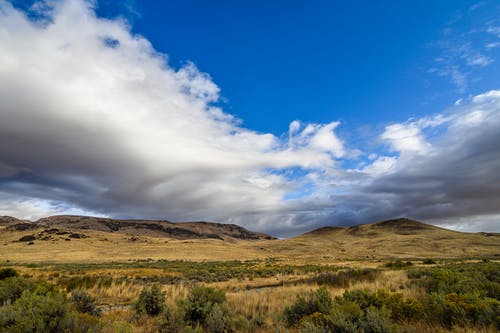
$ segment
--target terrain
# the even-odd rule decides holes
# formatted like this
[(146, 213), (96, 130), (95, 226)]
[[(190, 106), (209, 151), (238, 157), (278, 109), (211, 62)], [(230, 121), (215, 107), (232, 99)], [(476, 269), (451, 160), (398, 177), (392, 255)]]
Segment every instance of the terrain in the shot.
[(147, 258), (155, 260), (243, 260), (272, 258), (292, 262), (325, 262), (339, 260), (368, 260), (399, 258), (438, 258), (491, 257), (500, 256), (500, 235), (492, 233), (466, 233), (448, 230), (409, 219), (397, 219), (348, 227), (323, 227), (293, 238), (280, 239), (261, 233), (253, 232), (239, 226), (206, 222), (189, 222), (175, 223), (167, 221), (137, 220), (119, 220), (81, 216), (53, 216), (32, 222), (6, 217), (0, 217), (0, 257), (11, 262), (93, 262), (122, 261)]
[(420, 332), (483, 332), (497, 332), (500, 328), (500, 235), (492, 233), (461, 233), (406, 219), (397, 219), (347, 227), (323, 227), (289, 239), (278, 239), (237, 226), (205, 222), (172, 223), (168, 221), (120, 220), (80, 216), (53, 216), (33, 222), (0, 216), (0, 332), (214, 332)]

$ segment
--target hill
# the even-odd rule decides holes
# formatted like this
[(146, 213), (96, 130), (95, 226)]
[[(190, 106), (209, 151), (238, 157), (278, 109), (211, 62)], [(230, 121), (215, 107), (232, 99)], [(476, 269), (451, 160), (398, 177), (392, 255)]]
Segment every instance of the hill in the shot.
[(293, 238), (278, 240), (268, 235), (247, 230), (239, 226), (205, 222), (189, 222), (175, 223), (167, 221), (135, 220), (119, 220), (81, 216), (54, 216), (29, 223), (25, 221), (4, 217), (0, 219), (0, 257), (6, 260), (27, 262), (36, 261), (72, 262), (119, 261), (141, 259), (177, 259), (198, 261), (207, 260), (237, 260), (273, 258), (289, 262), (326, 262), (352, 260), (374, 260), (392, 258), (460, 258), (500, 256), (500, 235), (491, 233), (466, 233), (448, 230), (409, 219), (398, 219), (347, 227), (323, 227)]
[(354, 258), (374, 258), (448, 257), (469, 257), (485, 255), (500, 255), (500, 235), (491, 233), (467, 233), (449, 230), (409, 219), (401, 218), (367, 224), (345, 227), (323, 227), (293, 238), (285, 240), (279, 247), (295, 256), (303, 256), (303, 253), (314, 251), (325, 258), (349, 257)]
[(83, 216), (74, 216), (62, 215), (39, 219), (35, 224), (42, 227), (53, 228), (61, 228), (76, 231), (82, 231), (89, 230), (124, 234), (136, 236), (146, 236), (176, 239), (218, 239), (222, 240), (229, 239), (254, 240), (275, 239), (271, 236), (261, 233), (250, 231), (242, 227), (232, 224), (226, 224), (206, 222), (175, 222), (152, 220), (122, 220)]
[(15, 225), (16, 224), (20, 224), (29, 223), (29, 221), (22, 220), (9, 216), (0, 216), (0, 227), (2, 226), (6, 227), (7, 226)]

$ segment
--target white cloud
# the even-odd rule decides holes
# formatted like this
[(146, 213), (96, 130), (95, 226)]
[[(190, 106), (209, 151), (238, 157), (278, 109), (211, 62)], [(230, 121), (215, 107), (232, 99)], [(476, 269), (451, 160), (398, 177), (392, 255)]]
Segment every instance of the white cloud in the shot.
[(393, 151), (397, 151), (403, 153), (409, 152), (412, 153), (425, 153), (429, 150), (430, 146), (426, 141), (421, 132), (419, 127), (414, 123), (409, 123), (407, 124), (393, 124), (386, 127), (384, 132), (381, 136), (381, 138), (389, 143)]
[(317, 149), (321, 151), (331, 152), (333, 154), (337, 157), (342, 157), (344, 150), (342, 142), (336, 136), (333, 131), (339, 124), (337, 121), (332, 123), (318, 127), (317, 131), (312, 137), (310, 141), (310, 146)]
[(469, 66), (478, 66), (483, 67), (488, 65), (492, 63), (493, 61), (494, 60), (490, 58), (481, 54), (475, 54), (467, 57), (466, 59)]
[(106, 215), (100, 214), (92, 211), (79, 209), (74, 207), (63, 206), (46, 200), (20, 196), (16, 195), (12, 195), (8, 193), (0, 192), (0, 215), (13, 216), (24, 219), (35, 221), (43, 217), (64, 214), (81, 215), (106, 217)]
[(500, 46), (500, 42), (490, 42), (492, 43), (487, 43), (485, 47), (488, 49), (492, 49), (496, 48)]
[(367, 174), (371, 176), (378, 176), (392, 172), (397, 164), (399, 158), (395, 157), (386, 156), (382, 156), (377, 158), (370, 164), (361, 169), (360, 171)]
[[(3, 178), (2, 188), (21, 193), (36, 200), (48, 198), (48, 206), (64, 202), (83, 209), (119, 215), (155, 216), (176, 219), (207, 219), (224, 220), (233, 215), (279, 208), (286, 189), (293, 185), (293, 181), (266, 171), (293, 167), (325, 170), (334, 167), (334, 158), (344, 155), (343, 145), (334, 132), (338, 124), (302, 124), (296, 121), (290, 124), (290, 141), (284, 141), (272, 134), (260, 133), (239, 126), (233, 117), (211, 104), (219, 99), (219, 88), (206, 73), (201, 73), (192, 62), (177, 70), (167, 66), (166, 56), (157, 53), (144, 37), (131, 34), (126, 22), (96, 18), (90, 1), (68, 0), (45, 3), (45, 14), (51, 15), (42, 25), (32, 21), (5, 1), (0, 1), (0, 137), (0, 172)], [(31, 210), (17, 204), (20, 209), (16, 216), (32, 216)], [(27, 174), (23, 189), (19, 190), (17, 176)], [(36, 186), (45, 187), (46, 191), (34, 190)]]
[[(308, 124), (304, 127), (299, 121), (293, 121), (289, 127), (289, 143), (291, 148), (296, 151), (300, 151), (302, 149), (310, 150), (318, 152), (329, 153), (336, 157), (342, 157), (345, 153), (345, 149), (342, 141), (338, 138), (334, 132), (335, 128), (339, 126), (340, 122), (332, 122), (328, 124)], [(303, 127), (302, 131), (299, 130)]]
[(496, 35), (496, 37), (500, 38), (500, 27), (496, 26), (491, 26), (489, 27), (488, 27), (487, 31), (488, 33)]
[[(287, 235), (325, 224), (366, 222), (402, 215), (428, 219), (490, 215), (498, 212), (498, 187), (500, 115), (500, 92), (493, 91), (477, 96), (444, 114), (388, 125), (380, 136), (392, 153), (379, 146), (376, 152), (359, 153), (335, 133), (340, 122), (319, 124), (291, 121), (288, 133), (280, 137), (243, 128), (234, 117), (215, 106), (220, 90), (207, 74), (201, 73), (191, 62), (179, 69), (170, 68), (164, 55), (157, 53), (145, 38), (132, 34), (126, 22), (95, 17), (91, 2), (72, 0), (54, 2), (55, 10), (44, 9), (49, 16), (44, 22), (34, 22), (7, 2), (0, 0), (0, 213), (26, 218), (70, 212), (120, 217), (163, 218), (175, 220), (211, 220), (236, 223), (252, 228)], [(466, 79), (457, 67), (457, 84), (466, 85)], [(357, 169), (341, 167), (354, 161)], [(359, 156), (368, 156), (362, 167), (359, 163)]]

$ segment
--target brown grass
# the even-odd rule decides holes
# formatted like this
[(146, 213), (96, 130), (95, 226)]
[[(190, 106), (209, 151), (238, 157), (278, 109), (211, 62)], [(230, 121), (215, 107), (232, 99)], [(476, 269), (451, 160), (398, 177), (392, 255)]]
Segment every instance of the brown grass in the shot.
[(91, 230), (78, 230), (89, 238), (65, 240), (66, 236), (59, 236), (52, 240), (35, 240), (33, 245), (17, 241), (23, 236), (36, 234), (44, 230), (6, 231), (4, 227), (0, 227), (0, 258), (14, 262), (64, 262), (92, 262), (123, 261), (150, 258), (155, 260), (164, 259), (172, 260), (179, 259), (196, 261), (211, 260), (241, 260), (275, 258), (292, 263), (336, 263), (350, 260), (363, 261), (393, 258), (437, 258), (445, 254), (449, 258), (477, 257), (482, 256), (500, 256), (500, 236), (493, 234), (482, 234), (462, 233), (430, 226), (412, 231), (397, 225), (387, 226), (372, 224), (359, 226), (355, 228), (331, 229), (324, 229), (294, 238), (282, 240), (262, 240), (258, 241), (206, 239), (176, 240), (143, 235), (138, 236)]

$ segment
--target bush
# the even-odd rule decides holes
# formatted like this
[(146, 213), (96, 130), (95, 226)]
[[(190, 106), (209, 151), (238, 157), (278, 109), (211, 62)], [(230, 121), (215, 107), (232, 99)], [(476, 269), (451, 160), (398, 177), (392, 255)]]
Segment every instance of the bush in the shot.
[(249, 325), (250, 331), (260, 329), (266, 328), (267, 326), (267, 324), (264, 317), (261, 315), (257, 315), (254, 317), (250, 319)]
[[(299, 297), (293, 305), (285, 310), (285, 315), (288, 325), (302, 326), (301, 332), (338, 332), (355, 333), (360, 332), (371, 333), (394, 332), (391, 309), (381, 303), (388, 300), (385, 294), (381, 296), (364, 291), (346, 292), (343, 297), (337, 297), (333, 302), (328, 296), (326, 289), (322, 288), (306, 297)], [(384, 301), (381, 300), (385, 297)]]
[(188, 326), (185, 327), (183, 331), (185, 333), (203, 333), (203, 329), (198, 325), (194, 327), (188, 325)]
[(64, 332), (67, 321), (68, 308), (65, 295), (61, 293), (49, 293), (45, 295), (39, 294), (34, 292), (26, 291), (22, 295), (15, 303), (6, 307), (0, 314), (0, 331), (9, 332), (45, 332), (52, 333)]
[(10, 277), (14, 277), (19, 275), (18, 274), (17, 271), (11, 268), (3, 268), (5, 269), (0, 269), (0, 281)]
[(437, 264), (436, 263), (433, 259), (431, 259), (429, 258), (424, 260), (423, 259), (422, 264), (427, 265)]
[[(305, 322), (300, 332), (303, 333), (328, 333), (332, 332), (331, 330), (325, 327), (321, 326), (317, 326), (315, 323), (311, 322)], [(350, 332), (348, 331), (338, 331), (339, 332)], [(336, 331), (334, 331), (334, 332), (338, 332)]]
[(402, 260), (398, 260), (394, 261), (391, 261), (385, 264), (385, 267), (393, 269), (403, 269), (408, 267), (413, 266), (413, 263), (410, 261), (403, 262)]
[(195, 287), (191, 292), (187, 299), (182, 303), (185, 313), (185, 318), (186, 322), (196, 325), (199, 324), (204, 325), (213, 307), (217, 304), (221, 305), (226, 302), (226, 298), (225, 293), (221, 290), (210, 287)]
[(15, 276), (13, 277), (9, 277), (4, 279), (0, 281), (0, 305), (4, 305), (7, 304), (12, 303), (16, 300), (21, 297), (22, 293), (25, 291), (30, 291), (34, 290), (35, 286), (32, 282), (22, 277)]
[(206, 332), (217, 333), (228, 333), (233, 331), (231, 327), (231, 318), (227, 304), (224, 303), (220, 304), (215, 304), (211, 307), (210, 311), (207, 316), (205, 323), (206, 323)]
[(336, 332), (356, 333), (361, 331), (361, 323), (363, 315), (363, 312), (359, 306), (359, 305), (353, 302), (345, 302), (342, 304), (335, 303), (330, 314), (328, 318), (328, 327), (329, 331)]
[(392, 320), (394, 321), (401, 322), (411, 320), (418, 320), (424, 317), (424, 309), (422, 303), (413, 298), (408, 298), (404, 299), (402, 294), (398, 293), (389, 293), (384, 290), (379, 290), (375, 293), (372, 293), (365, 290), (354, 290), (352, 291), (346, 291), (342, 297), (337, 297), (335, 300), (341, 304), (345, 302), (352, 302), (358, 304), (363, 311), (364, 311), (370, 307), (380, 308), (384, 307), (390, 311)]
[(332, 272), (328, 272), (322, 273), (310, 279), (310, 282), (316, 283), (320, 285), (326, 285), (346, 288), (354, 282), (362, 282), (375, 281), (380, 275), (380, 271), (376, 269), (368, 268), (362, 269), (354, 269), (344, 270), (336, 273)]
[(152, 316), (156, 316), (160, 314), (164, 310), (165, 304), (165, 292), (162, 292), (159, 286), (157, 285), (150, 288), (143, 288), (135, 305), (136, 311), (140, 314), (146, 314)]
[(287, 324), (290, 326), (296, 325), (300, 322), (306, 320), (315, 313), (316, 317), (329, 314), (332, 306), (332, 300), (326, 288), (322, 287), (306, 296), (299, 295), (294, 304), (285, 308), (284, 314)]
[(164, 311), (160, 315), (158, 319), (158, 332), (163, 333), (174, 333), (182, 331), (184, 326), (184, 322), (182, 316), (182, 314), (168, 306), (165, 306)]
[(387, 308), (383, 307), (379, 309), (372, 306), (367, 308), (365, 313), (365, 317), (362, 323), (362, 332), (367, 333), (388, 333), (393, 332), (392, 324), (390, 318), (390, 312)]
[(71, 303), (76, 311), (81, 312), (79, 313), (84, 313), (97, 316), (100, 315), (100, 310), (96, 306), (94, 298), (89, 295), (86, 291), (79, 289), (81, 290), (76, 290), (72, 292), (71, 297)]
[(412, 283), (424, 288), (429, 293), (433, 292), (445, 294), (454, 293), (458, 293), (462, 294), (469, 293), (474, 293), (478, 294), (482, 297), (487, 297), (496, 299), (500, 299), (500, 264), (495, 262), (488, 262), (465, 265), (454, 265), (409, 271), (408, 276), (415, 281)]
[(66, 332), (77, 333), (90, 333), (105, 332), (102, 324), (98, 318), (86, 313), (80, 313), (72, 312), (66, 325)]
[(500, 301), (489, 298), (482, 298), (474, 294), (462, 294), (452, 293), (447, 295), (435, 293), (431, 293), (425, 299), (427, 317), (432, 321), (450, 328), (455, 325), (465, 326), (474, 325), (483, 325), (487, 326), (492, 325), (500, 330)]

